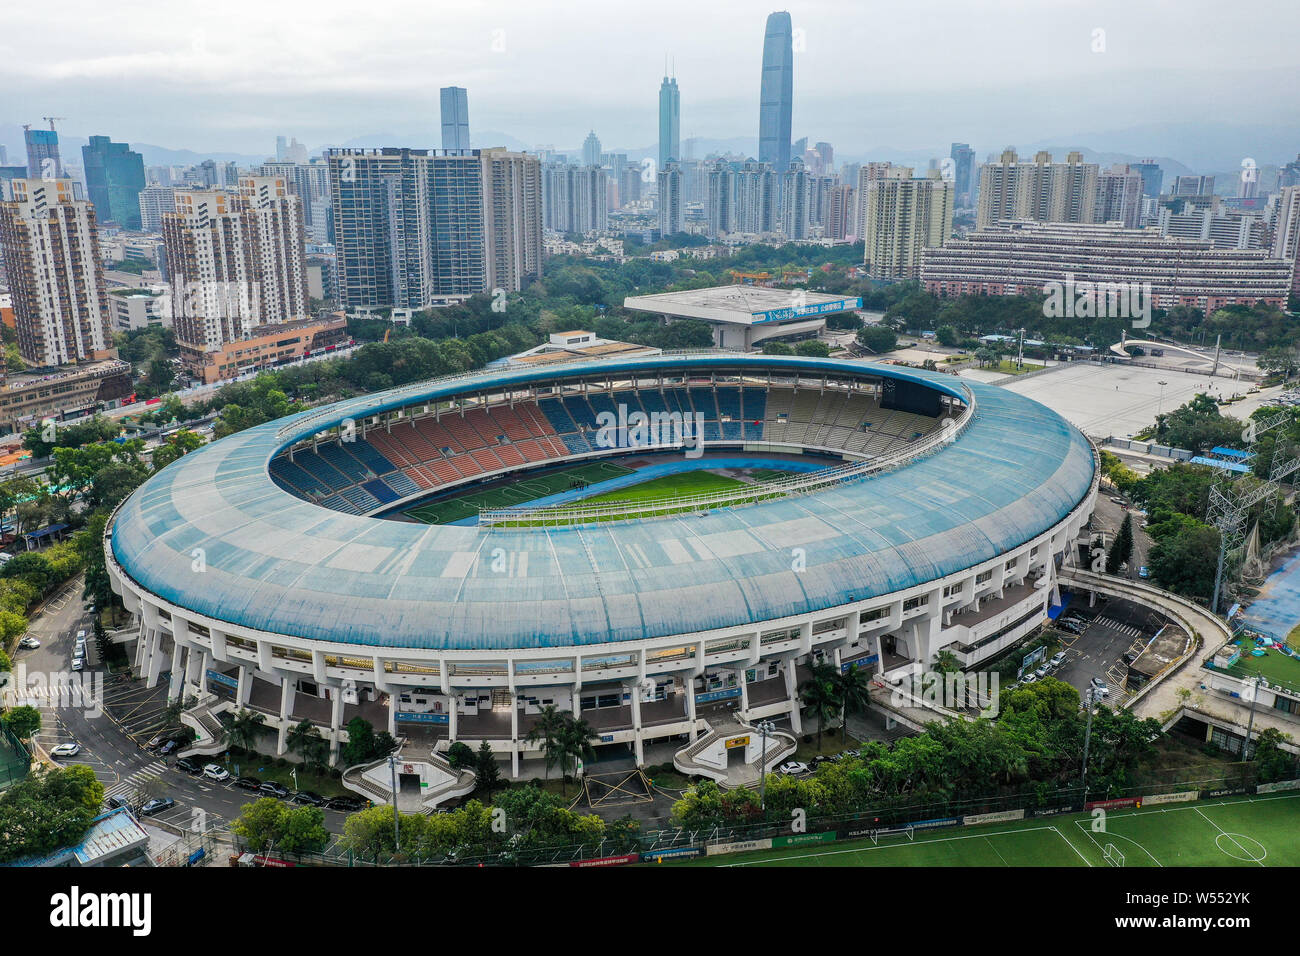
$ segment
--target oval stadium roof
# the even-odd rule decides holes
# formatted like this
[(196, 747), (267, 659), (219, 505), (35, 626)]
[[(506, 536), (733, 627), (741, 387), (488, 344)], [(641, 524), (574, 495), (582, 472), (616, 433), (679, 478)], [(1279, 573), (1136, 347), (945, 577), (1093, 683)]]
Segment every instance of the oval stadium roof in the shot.
[[(306, 638), (397, 649), (545, 649), (670, 636), (806, 613), (904, 589), (988, 560), (1058, 524), (1088, 494), (1093, 472), (1092, 451), (1083, 435), (1050, 409), (1004, 389), (916, 370), (827, 359), (754, 356), (664, 356), (507, 371), (403, 388), (347, 401), (245, 430), (189, 454), (149, 479), (122, 505), (113, 524), (112, 549), (119, 564), (141, 586), (173, 604), (236, 625)], [(342, 421), (462, 392), (581, 374), (618, 375), (668, 366), (700, 372), (742, 366), (758, 373), (857, 373), (916, 380), (977, 404), (972, 422), (950, 445), (903, 468), (809, 494), (685, 517), (621, 521), (593, 527), (513, 529), (422, 525), (341, 514), (297, 498), (273, 484), (267, 470), (272, 456), (295, 441)], [(793, 548), (803, 548), (807, 568), (794, 572)]]

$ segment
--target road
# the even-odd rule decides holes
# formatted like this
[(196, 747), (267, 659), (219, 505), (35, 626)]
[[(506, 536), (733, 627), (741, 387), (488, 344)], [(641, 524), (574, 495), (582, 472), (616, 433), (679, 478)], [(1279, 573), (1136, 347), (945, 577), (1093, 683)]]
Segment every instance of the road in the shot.
[[(80, 599), (82, 584), (80, 576), (62, 588), (33, 619), (27, 633), (41, 642), (40, 648), (15, 654), (16, 677), (35, 699), (31, 701), (42, 712), (42, 726), (35, 740), (47, 753), (60, 743), (78, 742), (82, 750), (75, 756), (57, 759), (59, 763), (88, 765), (105, 788), (105, 796), (121, 795), (133, 800), (143, 783), (157, 790), (149, 795), (173, 797), (177, 805), (154, 818), (181, 828), (218, 827), (237, 817), (244, 805), (257, 797), (233, 786), (233, 778), (223, 783), (189, 775), (144, 750), (147, 741), (165, 729), (167, 673), (152, 690), (141, 680), (111, 676), (99, 663), (93, 637), (88, 640), (89, 659), (85, 670), (74, 674), (69, 667), (77, 630), (90, 631), (91, 620)], [(327, 809), (325, 827), (336, 836), (342, 832), (345, 814)], [(198, 763), (225, 762), (219, 758), (195, 758)], [(257, 766), (239, 768), (242, 772), (256, 776)]]

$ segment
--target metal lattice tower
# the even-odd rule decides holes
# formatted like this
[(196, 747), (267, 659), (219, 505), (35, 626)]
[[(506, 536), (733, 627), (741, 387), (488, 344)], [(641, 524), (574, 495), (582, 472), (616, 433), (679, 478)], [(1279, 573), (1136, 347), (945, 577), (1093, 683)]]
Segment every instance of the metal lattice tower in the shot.
[[(1218, 614), (1226, 569), (1235, 560), (1246, 536), (1246, 520), (1252, 507), (1271, 496), (1276, 496), (1282, 479), (1300, 469), (1300, 455), (1278, 460), (1278, 445), (1274, 443), (1268, 479), (1249, 489), (1227, 474), (1211, 487), (1207, 512), (1207, 522), (1219, 530), (1221, 539), (1211, 611)], [(1250, 420), (1243, 431), (1242, 438), (1249, 443), (1247, 450), (1253, 458), (1257, 454), (1260, 437), (1271, 430), (1292, 420), (1290, 411), (1283, 411), (1262, 420)]]

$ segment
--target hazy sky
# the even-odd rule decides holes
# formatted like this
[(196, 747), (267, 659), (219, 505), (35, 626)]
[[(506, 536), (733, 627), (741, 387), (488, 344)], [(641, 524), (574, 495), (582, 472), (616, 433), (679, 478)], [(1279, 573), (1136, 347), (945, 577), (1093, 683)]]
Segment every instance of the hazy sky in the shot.
[[(576, 147), (592, 127), (607, 148), (650, 146), (655, 140), (657, 92), (666, 54), (674, 58), (681, 91), (683, 137), (756, 136), (762, 33), (771, 2), (672, 0), (638, 3), (581, 0), (474, 3), (439, 0), (247, 0), (144, 2), (137, 0), (58, 0), (58, 23), (43, 3), (8, 4), (0, 33), (0, 123), (40, 123), (43, 115), (61, 115), (68, 135), (107, 134), (116, 139), (206, 151), (269, 152), (277, 132), (294, 135), (311, 147), (381, 132), (421, 138), (437, 146), (437, 87), (452, 84), (468, 87), (472, 131), (503, 131), (528, 143)], [(1300, 4), (1287, 0), (1231, 4), (1201, 0), (822, 0), (789, 7), (796, 32), (794, 138), (827, 139), (843, 154), (886, 145), (906, 150), (966, 139), (984, 153), (1002, 145), (1162, 123), (1216, 122), (1300, 127), (1300, 87), (1297, 70)]]

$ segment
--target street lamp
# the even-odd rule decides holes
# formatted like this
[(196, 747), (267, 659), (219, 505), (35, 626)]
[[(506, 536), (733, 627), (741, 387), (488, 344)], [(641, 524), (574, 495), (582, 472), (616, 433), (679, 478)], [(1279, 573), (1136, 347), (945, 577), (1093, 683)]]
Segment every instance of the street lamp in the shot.
[(1163, 403), (1163, 395), (1165, 387), (1168, 383), (1162, 380), (1157, 383), (1160, 387), (1160, 394), (1158, 402), (1157, 419), (1158, 419), (1162, 411)]
[(767, 773), (766, 768), (766, 752), (768, 735), (775, 732), (775, 725), (769, 720), (764, 720), (755, 724), (760, 733), (762, 742), (760, 765), (760, 810), (765, 809), (765, 790)]
[(1090, 737), (1093, 712), (1094, 688), (1090, 686), (1085, 692), (1085, 703), (1087, 714), (1081, 780), (1084, 801), (1086, 802), (1087, 796), (1086, 782)]
[(390, 772), (392, 790), (394, 822), (395, 838), (395, 851), (400, 849), (400, 827), (398, 806), (397, 799), (398, 795), (396, 769), (396, 759), (395, 755), (390, 753), (388, 757), (388, 761)]

